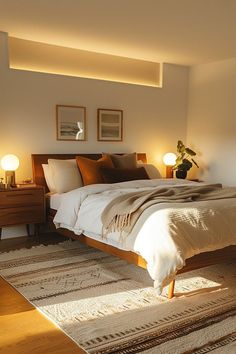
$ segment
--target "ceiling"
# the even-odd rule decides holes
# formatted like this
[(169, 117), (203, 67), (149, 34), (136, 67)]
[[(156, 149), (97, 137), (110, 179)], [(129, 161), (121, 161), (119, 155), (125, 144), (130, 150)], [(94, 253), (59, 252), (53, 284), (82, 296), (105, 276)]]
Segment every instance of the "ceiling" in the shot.
[(0, 31), (8, 32), (10, 36), (57, 45), (116, 55), (150, 61), (165, 62), (186, 65), (192, 65), (236, 57), (236, 0), (0, 0)]

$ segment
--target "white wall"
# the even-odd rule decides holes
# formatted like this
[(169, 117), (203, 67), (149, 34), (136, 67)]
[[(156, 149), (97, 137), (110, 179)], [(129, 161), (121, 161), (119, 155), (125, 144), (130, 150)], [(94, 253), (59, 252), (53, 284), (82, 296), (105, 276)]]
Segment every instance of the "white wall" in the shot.
[[(129, 152), (133, 151), (146, 152), (149, 160), (157, 164), (164, 174), (164, 168), (162, 161), (163, 154), (168, 151), (175, 151), (177, 139), (186, 139), (186, 115), (188, 84), (188, 67), (165, 64), (163, 76), (163, 88), (155, 88), (129, 84), (115, 83), (101, 80), (85, 79), (56, 75), (9, 69), (8, 64), (7, 34), (0, 32), (0, 158), (7, 153), (16, 154), (20, 159), (20, 166), (16, 173), (18, 181), (32, 176), (30, 153), (104, 152)], [(87, 107), (87, 142), (68, 142), (56, 140), (56, 129), (55, 108), (56, 104), (81, 105)], [(124, 109), (124, 141), (119, 143), (98, 142), (96, 137), (97, 131), (97, 108), (103, 108)], [(0, 177), (4, 175), (4, 171), (0, 170)]]
[(201, 166), (200, 178), (206, 181), (213, 182), (221, 182), (226, 185), (236, 185), (236, 166), (235, 162), (236, 152), (236, 99), (235, 95), (236, 89), (236, 58), (233, 59), (192, 67), (190, 71), (189, 94), (188, 122), (187, 127), (187, 143), (197, 150), (202, 155), (198, 159)]

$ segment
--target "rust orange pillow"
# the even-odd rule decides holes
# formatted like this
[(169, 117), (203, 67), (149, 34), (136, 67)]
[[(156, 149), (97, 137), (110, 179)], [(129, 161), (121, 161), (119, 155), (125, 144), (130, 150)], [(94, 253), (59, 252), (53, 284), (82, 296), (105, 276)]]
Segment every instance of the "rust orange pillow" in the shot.
[(79, 156), (76, 156), (76, 159), (77, 165), (79, 169), (83, 180), (83, 184), (86, 185), (104, 183), (104, 180), (102, 174), (100, 170), (101, 167), (112, 168), (114, 167), (111, 159), (109, 155), (104, 156), (98, 160), (94, 160), (87, 158)]

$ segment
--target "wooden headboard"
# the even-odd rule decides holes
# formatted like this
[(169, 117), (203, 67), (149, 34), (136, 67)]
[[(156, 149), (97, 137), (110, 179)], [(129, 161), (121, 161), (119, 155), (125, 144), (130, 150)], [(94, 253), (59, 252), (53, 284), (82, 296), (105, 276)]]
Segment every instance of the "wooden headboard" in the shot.
[[(43, 167), (42, 169), (42, 164), (46, 164), (48, 163), (48, 159), (72, 159), (76, 157), (74, 156), (81, 156), (95, 160), (97, 160), (102, 157), (102, 153), (92, 154), (88, 154), (73, 153), (69, 154), (32, 154), (31, 157), (32, 161), (33, 179), (34, 183), (38, 185), (44, 186), (46, 191), (48, 191), (48, 190), (44, 176)], [(145, 163), (147, 162), (146, 155), (146, 153), (137, 153), (137, 160), (140, 160)], [(118, 154), (121, 155), (123, 154)]]

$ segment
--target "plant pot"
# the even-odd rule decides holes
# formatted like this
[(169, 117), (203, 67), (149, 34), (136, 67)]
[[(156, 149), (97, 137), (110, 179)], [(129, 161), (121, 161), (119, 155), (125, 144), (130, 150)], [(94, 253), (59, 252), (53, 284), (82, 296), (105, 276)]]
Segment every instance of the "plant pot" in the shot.
[(176, 170), (176, 178), (183, 179), (185, 179), (187, 176), (187, 171), (185, 170)]

